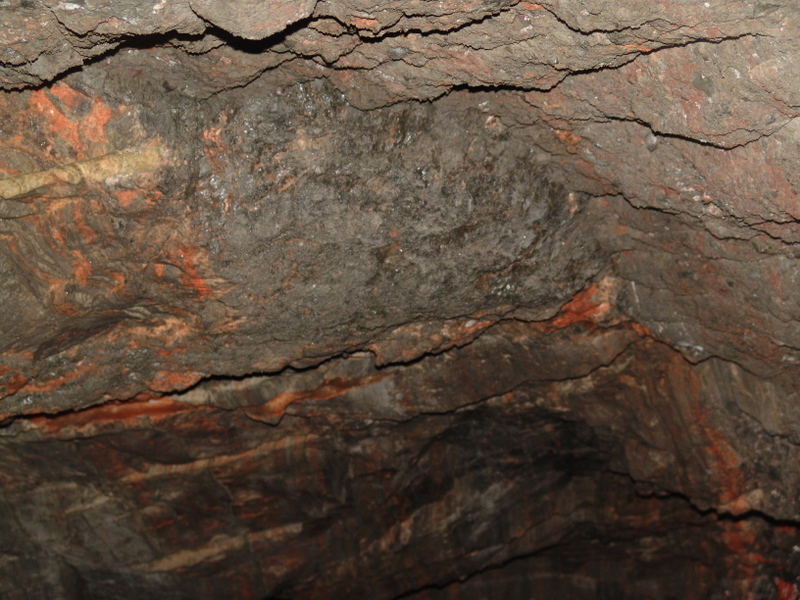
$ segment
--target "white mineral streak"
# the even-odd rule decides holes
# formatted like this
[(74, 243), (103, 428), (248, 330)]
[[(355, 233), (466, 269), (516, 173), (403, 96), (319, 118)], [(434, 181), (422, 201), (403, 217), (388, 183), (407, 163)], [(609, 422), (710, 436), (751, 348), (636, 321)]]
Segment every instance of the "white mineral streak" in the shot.
[(107, 154), (102, 156), (55, 167), (42, 171), (0, 179), (0, 198), (8, 200), (27, 194), (39, 188), (58, 183), (67, 183), (76, 185), (84, 181), (99, 182), (114, 177), (134, 175), (153, 171), (162, 166), (166, 150), (159, 140), (144, 146)]

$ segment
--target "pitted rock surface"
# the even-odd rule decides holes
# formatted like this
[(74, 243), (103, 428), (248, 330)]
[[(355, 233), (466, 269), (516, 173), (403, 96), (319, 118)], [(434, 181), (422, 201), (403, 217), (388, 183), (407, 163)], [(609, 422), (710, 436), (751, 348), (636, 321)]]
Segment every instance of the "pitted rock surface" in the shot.
[(798, 129), (800, 9), (792, 2), (499, 1), (249, 0), (0, 0), (0, 463), (0, 595), (4, 598), (473, 598), (494, 597), (795, 599), (800, 597), (800, 561), (797, 557), (800, 342)]

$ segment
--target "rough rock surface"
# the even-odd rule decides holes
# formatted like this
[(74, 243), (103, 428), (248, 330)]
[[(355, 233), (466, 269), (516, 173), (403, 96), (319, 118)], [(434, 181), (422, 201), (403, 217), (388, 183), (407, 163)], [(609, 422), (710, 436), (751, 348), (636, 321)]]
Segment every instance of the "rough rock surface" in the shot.
[(800, 10), (791, 2), (497, 1), (219, 0), (6, 0), (0, 2), (0, 437), (0, 596), (10, 598), (480, 598), (493, 589), (500, 597), (797, 599), (800, 563), (797, 557), (800, 346), (798, 143)]

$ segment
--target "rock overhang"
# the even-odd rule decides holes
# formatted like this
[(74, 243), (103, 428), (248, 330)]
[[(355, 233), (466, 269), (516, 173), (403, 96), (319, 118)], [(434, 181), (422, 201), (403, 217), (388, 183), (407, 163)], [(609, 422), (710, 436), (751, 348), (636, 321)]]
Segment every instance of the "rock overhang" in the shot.
[[(793, 46), (796, 11), (790, 4), (550, 2), (370, 3), (346, 2), (127, 2), (21, 2), (0, 7), (6, 27), (0, 147), (4, 287), (2, 381), (10, 498), (38, 490), (39, 512), (8, 508), (22, 529), (12, 536), (33, 555), (50, 546), (39, 525), (54, 513), (44, 506), (58, 496), (90, 526), (70, 522), (53, 534), (56, 544), (92, 535), (102, 521), (125, 523), (104, 540), (117, 565), (98, 559), (87, 541), (33, 570), (94, 598), (108, 591), (68, 556), (81, 556), (128, 594), (206, 593), (240, 580), (242, 594), (319, 593), (308, 571), (319, 550), (348, 538), (343, 524), (364, 537), (375, 560), (348, 554), (350, 578), (330, 564), (320, 585), (353, 587), (387, 597), (445, 583), (540, 551), (548, 540), (573, 557), (576, 547), (618, 535), (639, 539), (619, 559), (631, 590), (644, 578), (650, 521), (672, 528), (701, 517), (710, 523), (702, 557), (684, 548), (682, 560), (708, 563), (729, 593), (792, 593), (793, 565), (786, 555), (796, 519), (794, 460), (800, 422), (795, 406), (797, 201)], [(417, 553), (426, 535), (444, 547), (438, 574), (419, 567), (395, 572), (391, 553)], [(565, 505), (569, 518), (539, 521), (516, 508), (520, 498)], [(51, 478), (24, 474), (26, 464), (46, 464), (30, 448), (52, 448), (55, 461), (76, 469)], [(593, 567), (575, 568), (572, 576), (607, 592), (614, 586)], [(164, 499), (188, 481), (205, 508), (197, 511), (186, 494)], [(314, 440), (317, 463), (293, 449), (298, 440)], [(374, 496), (399, 509), (399, 521), (367, 501)], [(634, 479), (637, 500), (619, 480), (605, 480), (608, 471)], [(189, 536), (181, 510), (202, 524), (200, 536)], [(506, 509), (527, 524), (520, 530), (497, 518)], [(391, 447), (418, 456), (409, 465), (392, 456)], [(544, 487), (519, 474), (535, 464)], [(609, 500), (594, 495), (598, 484), (616, 490)], [(326, 475), (324, 486), (309, 485), (314, 468)], [(277, 559), (279, 548), (290, 548), (297, 562)], [(147, 574), (137, 588), (124, 570)], [(665, 496), (683, 507), (665, 516)], [(273, 467), (254, 468), (253, 452)], [(126, 501), (109, 503), (108, 488)], [(121, 539), (139, 540), (123, 552)]]

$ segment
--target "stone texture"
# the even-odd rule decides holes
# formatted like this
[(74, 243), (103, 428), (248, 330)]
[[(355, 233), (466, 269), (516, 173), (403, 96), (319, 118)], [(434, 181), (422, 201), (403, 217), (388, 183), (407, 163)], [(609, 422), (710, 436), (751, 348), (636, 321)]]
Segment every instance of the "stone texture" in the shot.
[(255, 40), (260, 40), (283, 31), (292, 24), (309, 16), (314, 9), (315, 0), (307, 0), (300, 2), (289, 0), (269, 0), (265, 2), (256, 0), (237, 0), (224, 4), (210, 0), (191, 0), (189, 4), (194, 12), (204, 19), (238, 37)]
[[(680, 568), (685, 598), (733, 592), (738, 598), (786, 573), (791, 536), (763, 545), (765, 523), (721, 520), (690, 507), (685, 498), (737, 514), (758, 510), (796, 519), (796, 503), (783, 492), (787, 483), (800, 477), (796, 468), (772, 473), (760, 460), (764, 448), (751, 446), (758, 437), (786, 465), (796, 464), (797, 447), (766, 435), (735, 406), (735, 386), (719, 386), (725, 376), (749, 379), (728, 362), (696, 368), (628, 323), (600, 327), (567, 311), (545, 325), (499, 323), (470, 345), (413, 364), (377, 370), (369, 353), (335, 361), (313, 371), (287, 371), (279, 377), (210, 384), (178, 397), (105, 405), (74, 414), (18, 420), (3, 442), (5, 566), (10, 575), (27, 559), (44, 595), (75, 597), (216, 597), (235, 592), (240, 597), (396, 597), (399, 591), (428, 590), (519, 557), (538, 556), (537, 577), (519, 580), (525, 590), (561, 590), (570, 597), (591, 597), (620, 588), (639, 598), (650, 588), (665, 592), (664, 569)], [(616, 549), (605, 560), (627, 566), (617, 576), (581, 556), (598, 552), (605, 543)], [(4, 597), (17, 598), (27, 582), (8, 575), (1, 580)], [(752, 394), (764, 393), (763, 384), (751, 379)], [(636, 493), (622, 472), (640, 482)], [(46, 552), (50, 561), (30, 560)], [(439, 597), (423, 591), (413, 597)]]
[[(7, 371), (2, 413), (41, 412), (40, 392), (49, 411), (91, 404), (105, 397), (122, 398), (186, 388), (205, 376), (274, 371), (303, 360), (310, 364), (340, 353), (370, 347), (388, 362), (398, 350), (382, 349), (408, 324), (426, 321), (493, 322), (516, 308), (547, 317), (603, 266), (603, 254), (587, 233), (591, 223), (569, 207), (564, 188), (545, 179), (524, 138), (479, 108), (467, 93), (433, 105), (404, 105), (373, 112), (356, 111), (324, 83), (254, 94), (255, 86), (200, 107), (192, 104), (165, 123), (156, 116), (166, 107), (95, 102), (92, 113), (79, 83), (92, 82), (92, 71), (72, 85), (61, 83), (49, 90), (17, 94), (6, 115), (41, 112), (41, 128), (71, 126), (77, 139), (56, 138), (57, 158), (70, 162), (72, 171), (5, 179), (4, 187), (17, 193), (4, 202), (19, 214), (5, 221), (5, 278), (19, 283), (5, 292), (20, 309), (3, 313), (7, 353), (16, 361)], [(6, 162), (45, 169), (57, 161), (35, 137), (9, 143)], [(88, 168), (80, 160), (92, 142), (105, 153)], [(151, 159), (117, 164), (116, 157), (139, 157), (149, 147)], [(437, 348), (422, 344), (417, 355)], [(75, 369), (76, 356), (83, 356), (83, 367)], [(96, 128), (97, 112), (106, 122)]]
[(0, 0), (0, 443), (0, 596), (11, 598), (483, 598), (489, 590), (502, 597), (796, 599), (799, 469), (797, 227), (798, 10), (794, 3), (462, 0), (448, 3), (353, 0), (292, 1)]

